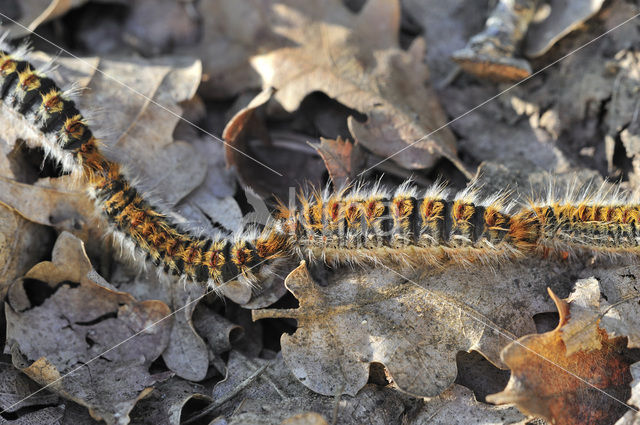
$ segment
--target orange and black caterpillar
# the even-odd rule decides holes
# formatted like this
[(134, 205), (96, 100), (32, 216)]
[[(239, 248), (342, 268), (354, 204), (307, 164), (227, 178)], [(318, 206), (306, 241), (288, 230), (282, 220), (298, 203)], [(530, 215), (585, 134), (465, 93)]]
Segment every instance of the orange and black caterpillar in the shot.
[(440, 184), (421, 194), (407, 182), (392, 193), (378, 186), (368, 189), (360, 187), (300, 196), (297, 208), (283, 208), (262, 230), (243, 232), (231, 237), (208, 237), (195, 235), (182, 228), (150, 202), (129, 182), (118, 164), (104, 157), (94, 136), (72, 100), (49, 78), (34, 69), (22, 56), (20, 49), (12, 54), (7, 46), (0, 45), (0, 110), (29, 138), (34, 139), (67, 170), (77, 174), (88, 186), (89, 192), (113, 226), (115, 234), (154, 264), (167, 272), (215, 288), (233, 279), (249, 284), (259, 280), (282, 259), (294, 257), (333, 263), (382, 264), (393, 266), (434, 266), (451, 261), (463, 263), (517, 258), (535, 253), (587, 251), (593, 253), (624, 254), (640, 253), (640, 206), (621, 196), (601, 191), (576, 197), (554, 198), (518, 207), (507, 205), (506, 195), (478, 200), (472, 187), (451, 198)]
[(272, 223), (261, 232), (249, 232), (240, 234), (232, 238), (210, 238), (198, 236), (182, 229), (170, 218), (144, 198), (137, 189), (131, 186), (118, 164), (109, 160), (102, 155), (98, 142), (75, 105), (53, 81), (34, 69), (18, 52), (12, 55), (6, 45), (0, 48), (0, 98), (2, 102), (2, 113), (11, 115), (15, 126), (23, 128), (26, 137), (36, 135), (39, 143), (50, 156), (60, 162), (65, 170), (76, 174), (87, 184), (90, 193), (113, 226), (116, 234), (122, 238), (125, 243), (134, 245), (135, 251), (145, 255), (149, 261), (161, 267), (167, 272), (214, 287), (231, 280), (238, 280), (251, 283), (263, 268), (287, 252), (287, 239)]

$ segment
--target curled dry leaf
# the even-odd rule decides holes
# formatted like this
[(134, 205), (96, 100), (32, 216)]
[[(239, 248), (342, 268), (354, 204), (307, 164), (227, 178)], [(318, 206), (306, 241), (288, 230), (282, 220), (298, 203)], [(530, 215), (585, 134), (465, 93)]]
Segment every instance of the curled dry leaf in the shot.
[(303, 264), (288, 276), (285, 284), (299, 301), (299, 308), (291, 310), (258, 310), (252, 312), (254, 320), (277, 317), (290, 317), (298, 320), (298, 330), (292, 335), (282, 335), (281, 340), (283, 356), (293, 373), (309, 389), (330, 396), (341, 390), (343, 394), (355, 394), (367, 383), (371, 362), (383, 363), (401, 390), (421, 396), (436, 396), (452, 384), (456, 376), (456, 352), (477, 350), (494, 364), (504, 367), (498, 352), (516, 335), (523, 335), (536, 329), (531, 318), (534, 314), (547, 311), (551, 307), (540, 293), (550, 276), (565, 284), (568, 270), (547, 263), (541, 264), (531, 261), (496, 268), (475, 263), (472, 271), (456, 267), (426, 271), (424, 276), (416, 277), (414, 273), (406, 273), (407, 279), (393, 271), (383, 269), (361, 270), (339, 270), (330, 275), (326, 286), (315, 283)]
[[(0, 202), (0, 294), (4, 293), (3, 289), (18, 277), (22, 276), (25, 272), (48, 254), (48, 249), (53, 241), (51, 234), (41, 226), (27, 220), (11, 207)], [(0, 176), (0, 187), (5, 180)], [(0, 194), (0, 199), (4, 198)]]
[(582, 25), (588, 19), (598, 12), (602, 6), (605, 0), (575, 0), (571, 1), (561, 0), (550, 0), (548, 7), (550, 9), (547, 18), (540, 21), (532, 23), (529, 28), (524, 43), (525, 47), (524, 54), (529, 57), (537, 57), (544, 54), (559, 40)]
[[(220, 400), (232, 395), (234, 397), (221, 405), (216, 412), (228, 418), (228, 423), (236, 425), (248, 423), (267, 425), (275, 425), (298, 414), (314, 412), (331, 422), (337, 402), (337, 424), (354, 425), (362, 423), (381, 424), (401, 424), (404, 409), (402, 396), (390, 388), (380, 388), (374, 385), (366, 385), (355, 397), (343, 396), (337, 401), (335, 397), (322, 396), (314, 393), (303, 386), (291, 373), (280, 355), (273, 360), (250, 359), (236, 351), (232, 351), (229, 359), (227, 377), (215, 386), (213, 393), (214, 399)], [(235, 394), (236, 389), (264, 365), (268, 365), (267, 369), (254, 379), (240, 392)]]
[[(598, 321), (598, 314), (592, 314), (588, 321), (583, 306), (591, 304), (589, 299), (576, 302), (579, 293), (586, 294), (581, 287), (567, 301), (559, 299), (550, 289), (549, 292), (557, 307), (560, 317), (559, 325), (555, 330), (542, 334), (528, 335), (505, 347), (501, 356), (512, 372), (511, 378), (505, 390), (487, 397), (488, 401), (499, 404), (514, 403), (524, 412), (545, 418), (555, 424), (562, 425), (594, 423), (603, 424), (612, 423), (624, 413), (626, 407), (622, 400), (628, 399), (631, 379), (629, 360), (620, 353), (627, 339), (610, 337), (604, 329), (585, 330), (594, 341), (589, 341), (581, 334), (579, 347), (587, 347), (570, 353), (566, 340), (577, 333), (571, 323), (574, 319), (583, 324)], [(565, 335), (565, 329), (570, 330), (570, 335)], [(577, 349), (577, 343), (572, 349)]]
[(332, 139), (320, 138), (321, 142), (318, 146), (314, 146), (322, 158), (329, 173), (331, 180), (336, 187), (343, 187), (349, 182), (354, 180), (358, 172), (361, 171), (362, 161), (361, 153), (359, 151), (359, 146), (338, 136), (338, 139)]
[(57, 395), (45, 390), (38, 393), (34, 394), (39, 388), (38, 385), (8, 363), (0, 362), (0, 409), (4, 412), (15, 412), (23, 408), (33, 406), (44, 406), (57, 404), (59, 398)]
[(31, 222), (46, 226), (50, 226), (60, 231), (67, 231), (89, 244), (90, 252), (96, 252), (100, 246), (101, 236), (106, 225), (103, 219), (96, 214), (95, 207), (84, 191), (80, 190), (73, 182), (70, 176), (64, 176), (53, 179), (41, 179), (33, 185), (17, 182), (0, 176), (0, 202), (4, 202), (14, 208), (25, 218)]
[[(297, 181), (319, 185), (325, 168), (311, 147), (307, 145), (308, 137), (295, 134), (281, 134), (273, 136), (267, 133), (266, 125), (260, 114), (274, 93), (273, 88), (266, 88), (252, 99), (247, 106), (238, 111), (225, 126), (223, 137), (226, 142), (225, 151), (227, 165), (235, 167), (243, 186), (255, 191), (258, 196), (265, 198), (274, 195), (281, 199), (288, 199), (293, 182)], [(253, 194), (247, 192), (247, 197), (250, 201)], [(259, 146), (252, 142), (260, 142)]]
[[(156, 382), (168, 378), (167, 374), (151, 375), (148, 371), (150, 365), (167, 347), (171, 326), (171, 318), (159, 321), (169, 315), (169, 307), (160, 301), (136, 301), (131, 295), (109, 289), (91, 279), (91, 266), (79, 240), (67, 233), (63, 233), (57, 242), (50, 262), (39, 263), (10, 287), (5, 308), (7, 320), (7, 345), (11, 350), (13, 363), (32, 379), (56, 393), (87, 407), (94, 418), (103, 420), (108, 424), (127, 424), (128, 414), (138, 400), (148, 394)], [(121, 343), (136, 334), (135, 340)]]
[(263, 78), (263, 87), (273, 86), (278, 90), (274, 96), (288, 112), (296, 110), (305, 96), (315, 91), (320, 91), (348, 107), (367, 115), (367, 122), (361, 123), (350, 117), (349, 128), (354, 138), (365, 147), (385, 158), (393, 155), (392, 160), (405, 168), (412, 169), (430, 168), (442, 156), (446, 157), (465, 173), (470, 174), (457, 158), (454, 135), (444, 125), (447, 119), (438, 102), (436, 93), (427, 85), (428, 71), (423, 59), (425, 49), (424, 40), (417, 38), (407, 53), (398, 47), (397, 36), (399, 28), (400, 6), (398, 1), (374, 0), (367, 2), (360, 14), (354, 15), (339, 1), (316, 1), (307, 2), (281, 1), (271, 7), (269, 17), (273, 32), (287, 39), (288, 43), (251, 58), (251, 63)]
[(3, 31), (10, 31), (10, 36), (16, 38), (28, 35), (40, 25), (63, 15), (71, 9), (80, 6), (88, 0), (9, 0), (4, 2), (0, 7), (0, 12), (19, 23), (12, 23), (6, 19), (2, 19)]
[(203, 402), (211, 402), (212, 398), (206, 395), (207, 390), (203, 386), (177, 378), (171, 378), (158, 384), (150, 395), (139, 402), (131, 413), (132, 423), (142, 425), (179, 425), (185, 418), (183, 415), (183, 409), (188, 402), (196, 400)]

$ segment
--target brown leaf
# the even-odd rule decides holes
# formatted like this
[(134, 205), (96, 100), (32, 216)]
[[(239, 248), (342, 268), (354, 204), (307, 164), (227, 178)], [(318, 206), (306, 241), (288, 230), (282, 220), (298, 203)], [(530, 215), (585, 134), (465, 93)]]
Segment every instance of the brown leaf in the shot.
[[(0, 202), (0, 292), (15, 279), (21, 276), (30, 268), (45, 257), (52, 242), (52, 236), (41, 226), (27, 220), (11, 207)], [(0, 176), (0, 187), (4, 179)], [(0, 199), (5, 198), (0, 194)]]
[[(250, 103), (235, 114), (227, 124), (223, 132), (223, 137), (227, 144), (225, 148), (227, 164), (236, 168), (239, 177), (244, 186), (250, 188), (264, 199), (274, 195), (281, 199), (287, 199), (292, 186), (292, 182), (320, 184), (324, 166), (311, 147), (307, 145), (308, 137), (295, 134), (279, 134), (272, 138), (267, 132), (265, 123), (259, 114), (273, 95), (272, 88), (267, 88), (252, 99)], [(254, 147), (256, 141), (261, 143)], [(292, 145), (295, 149), (287, 148)]]
[[(630, 369), (633, 380), (631, 383), (631, 397), (627, 402), (637, 408), (640, 408), (640, 362), (632, 364)], [(628, 411), (615, 425), (640, 425), (640, 414), (637, 410), (636, 412)]]
[(396, 46), (400, 12), (399, 2), (377, 0), (368, 2), (358, 15), (351, 14), (338, 0), (329, 2), (316, 0), (303, 3), (282, 1), (270, 8), (272, 31), (288, 39), (288, 44), (251, 58), (251, 62), (263, 79), (263, 87), (273, 86), (278, 90), (274, 96), (288, 112), (298, 109), (303, 98), (314, 91), (320, 91), (343, 104), (368, 116), (368, 120), (363, 124), (349, 118), (349, 128), (354, 138), (365, 147), (385, 158), (391, 155), (393, 161), (408, 169), (430, 168), (440, 156), (445, 156), (464, 172), (470, 175), (457, 158), (454, 136), (448, 128), (439, 128), (448, 121), (438, 102), (436, 93), (427, 85), (428, 71), (423, 62), (424, 40), (417, 39), (407, 53)]
[(339, 135), (337, 139), (328, 139), (321, 137), (321, 143), (315, 147), (322, 158), (328, 171), (333, 184), (339, 187), (346, 185), (348, 181), (353, 181), (361, 168), (355, 165), (361, 159), (359, 150), (357, 146), (353, 144), (348, 140), (344, 140)]
[(84, 191), (68, 188), (74, 186), (69, 175), (54, 179), (41, 179), (34, 185), (25, 184), (0, 176), (0, 202), (4, 202), (17, 210), (22, 216), (30, 221), (41, 225), (53, 227), (61, 231), (68, 231), (84, 241), (90, 242), (93, 248), (98, 244), (102, 231), (99, 227), (104, 227), (105, 223), (100, 217), (96, 217), (94, 204), (88, 197)]
[(536, 329), (530, 317), (539, 312), (546, 312), (550, 306), (540, 293), (551, 275), (565, 282), (567, 271), (533, 260), (498, 268), (476, 264), (471, 271), (452, 266), (441, 271), (431, 269), (421, 277), (415, 272), (405, 272), (406, 279), (389, 270), (379, 269), (336, 270), (329, 275), (327, 284), (319, 285), (312, 280), (304, 265), (291, 272), (286, 281), (287, 287), (299, 301), (299, 308), (288, 310), (258, 310), (252, 312), (254, 320), (273, 317), (291, 317), (297, 320), (299, 329), (292, 335), (284, 334), (281, 338), (283, 356), (293, 373), (309, 388), (322, 394), (332, 395), (341, 388), (343, 394), (355, 394), (367, 382), (371, 362), (383, 363), (401, 390), (422, 396), (434, 396), (440, 394), (454, 382), (456, 375), (456, 353), (461, 350), (479, 352), (496, 365), (503, 365), (499, 358), (500, 349), (516, 335), (523, 335)]
[[(5, 308), (7, 319), (7, 344), (11, 349), (14, 364), (30, 377), (42, 385), (50, 384), (50, 390), (87, 407), (94, 418), (104, 420), (109, 424), (128, 423), (128, 414), (138, 400), (151, 392), (154, 383), (167, 377), (166, 375), (149, 375), (148, 367), (166, 348), (171, 328), (171, 318), (155, 323), (170, 314), (168, 306), (160, 301), (137, 301), (128, 294), (111, 290), (91, 278), (94, 273), (78, 239), (64, 232), (56, 243), (51, 262), (39, 263), (11, 286)], [(117, 345), (139, 332), (134, 340)], [(79, 274), (85, 274), (77, 281)]]
[[(561, 319), (556, 330), (542, 334), (528, 335), (505, 347), (500, 356), (513, 372), (505, 391), (487, 397), (488, 401), (499, 404), (514, 403), (524, 412), (545, 418), (557, 425), (594, 423), (603, 424), (612, 423), (624, 412), (625, 406), (619, 401), (628, 399), (630, 378), (629, 361), (619, 352), (626, 344), (625, 338), (610, 338), (606, 331), (597, 328), (590, 335), (591, 341), (580, 340), (579, 345), (586, 348), (570, 353), (567, 349), (566, 339), (577, 333), (565, 334), (566, 329), (572, 330), (572, 320), (584, 323), (585, 319), (583, 311), (574, 319), (575, 292), (571, 303), (557, 298), (550, 289), (550, 295), (556, 304)], [(590, 317), (597, 322), (597, 314)]]

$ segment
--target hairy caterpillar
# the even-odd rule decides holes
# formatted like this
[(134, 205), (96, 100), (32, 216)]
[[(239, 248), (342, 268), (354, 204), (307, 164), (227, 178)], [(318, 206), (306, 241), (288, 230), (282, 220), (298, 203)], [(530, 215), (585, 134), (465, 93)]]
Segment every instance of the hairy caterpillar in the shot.
[(462, 263), (517, 258), (535, 253), (584, 251), (613, 254), (634, 253), (640, 246), (640, 206), (617, 194), (609, 195), (604, 191), (560, 201), (553, 197), (518, 208), (508, 203), (504, 194), (478, 201), (473, 186), (451, 198), (441, 184), (421, 193), (408, 182), (391, 192), (377, 185), (370, 189), (362, 187), (300, 195), (298, 207), (282, 209), (263, 229), (243, 232), (231, 237), (208, 237), (193, 234), (183, 229), (146, 199), (122, 173), (120, 165), (105, 158), (101, 153), (98, 142), (72, 100), (49, 78), (37, 71), (24, 58), (27, 52), (20, 48), (13, 53), (4, 43), (0, 47), (0, 87), (1, 113), (11, 117), (16, 125), (35, 138), (41, 146), (67, 170), (80, 176), (86, 184), (90, 194), (114, 227), (114, 232), (162, 270), (214, 288), (233, 279), (251, 285), (281, 259), (295, 257), (337, 263), (378, 263), (396, 266), (434, 266), (450, 261)]

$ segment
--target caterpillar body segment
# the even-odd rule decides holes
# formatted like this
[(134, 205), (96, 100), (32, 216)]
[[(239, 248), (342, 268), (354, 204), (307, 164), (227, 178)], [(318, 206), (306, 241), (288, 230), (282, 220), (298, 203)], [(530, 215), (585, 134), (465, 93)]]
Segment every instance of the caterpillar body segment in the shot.
[(232, 238), (198, 236), (179, 227), (171, 218), (150, 202), (133, 186), (122, 172), (119, 164), (109, 160), (102, 154), (99, 144), (74, 102), (50, 79), (34, 68), (24, 57), (28, 56), (26, 49), (21, 49), (12, 55), (9, 47), (0, 41), (0, 97), (3, 114), (13, 114), (16, 125), (25, 127), (25, 133), (34, 137), (47, 154), (62, 164), (64, 170), (73, 172), (87, 185), (89, 193), (112, 225), (115, 236), (135, 252), (168, 273), (215, 288), (225, 282), (237, 279), (250, 285), (259, 278), (261, 270), (287, 253), (285, 236), (275, 226), (275, 222), (268, 224), (263, 231), (241, 233)]
[(440, 267), (450, 263), (469, 265), (478, 262), (496, 262), (552, 252), (618, 255), (640, 255), (640, 205), (634, 200), (615, 191), (598, 190), (577, 196), (566, 194), (518, 206), (510, 202), (507, 192), (481, 199), (473, 185), (458, 194), (452, 194), (440, 183), (423, 192), (407, 182), (392, 191), (376, 185), (368, 189), (364, 186), (335, 190), (314, 191), (298, 196), (298, 207), (282, 208), (263, 228), (239, 233), (230, 237), (199, 235), (184, 229), (146, 197), (130, 182), (118, 163), (108, 160), (101, 152), (100, 144), (72, 100), (53, 81), (26, 61), (26, 52), (10, 53), (10, 49), (0, 41), (0, 110), (12, 123), (62, 165), (63, 169), (77, 175), (86, 185), (90, 195), (111, 224), (114, 235), (126, 245), (165, 272), (215, 288), (233, 279), (251, 285), (266, 277), (272, 267), (296, 258), (338, 264), (386, 265), (392, 267)]
[(516, 258), (532, 250), (539, 233), (538, 228), (532, 224), (531, 214), (520, 214), (512, 215), (504, 211), (501, 198), (486, 206), (475, 200), (467, 190), (450, 200), (443, 185), (437, 185), (423, 193), (406, 183), (392, 193), (377, 186), (370, 190), (355, 189), (353, 194), (346, 194), (342, 191), (320, 195), (317, 191), (308, 196), (300, 195), (300, 209), (281, 211), (281, 228), (288, 229), (290, 244), (298, 256), (312, 260), (322, 260), (332, 264), (347, 263), (359, 263), (418, 266), (443, 264), (450, 260), (465, 263), (481, 260)]

